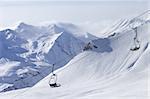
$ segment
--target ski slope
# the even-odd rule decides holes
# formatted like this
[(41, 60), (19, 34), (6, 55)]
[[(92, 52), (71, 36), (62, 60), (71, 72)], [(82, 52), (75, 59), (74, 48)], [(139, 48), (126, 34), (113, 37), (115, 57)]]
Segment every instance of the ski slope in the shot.
[(133, 39), (136, 33), (131, 29), (126, 30), (119, 33), (118, 35), (110, 36), (107, 38), (100, 38), (96, 40), (93, 40), (93, 42), (99, 49), (94, 49), (90, 51), (85, 51), (81, 53), (72, 59), (68, 64), (54, 72), (58, 75), (58, 80), (57, 82), (61, 84), (61, 87), (53, 88), (49, 87), (48, 83), (50, 78), (51, 74), (46, 77), (37, 84), (31, 88), (26, 89), (18, 91), (11, 92), (5, 93), (0, 95), (3, 99), (56, 99), (148, 99), (150, 90), (149, 91), (148, 84), (150, 75), (149, 74), (150, 60), (149, 62), (150, 56), (150, 34), (148, 30), (150, 24), (148, 20), (145, 23), (138, 26), (137, 29), (138, 33), (138, 37), (140, 41), (140, 49), (136, 51), (131, 51), (130, 49), (133, 45)]

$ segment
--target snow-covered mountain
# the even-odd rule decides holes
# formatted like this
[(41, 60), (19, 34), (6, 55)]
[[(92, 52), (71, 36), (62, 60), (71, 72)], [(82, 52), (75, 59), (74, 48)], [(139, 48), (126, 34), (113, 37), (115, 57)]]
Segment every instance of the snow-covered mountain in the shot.
[(32, 86), (51, 72), (51, 68), (52, 64), (55, 64), (55, 69), (59, 68), (63, 66), (67, 63), (75, 56), (81, 52), (86, 42), (97, 37), (85, 32), (80, 35), (80, 32), (84, 32), (72, 24), (67, 24), (63, 23), (46, 25), (47, 26), (34, 26), (23, 23), (20, 23), (16, 29), (14, 30), (8, 29), (1, 31), (0, 32), (0, 72), (0, 91), (7, 91)]
[[(20, 39), (19, 46), (18, 48), (24, 51), (13, 53), (22, 60), (11, 60), (11, 58), (4, 58), (3, 52), (1, 54), (1, 64), (0, 69), (1, 71), (5, 70), (5, 72), (1, 72), (1, 75), (7, 75), (5, 76), (1, 76), (1, 89), (5, 89), (1, 91), (11, 90), (19, 88), (28, 87), (26, 85), (33, 86), (37, 81), (42, 80), (31, 88), (23, 89), (21, 90), (3, 93), (0, 94), (0, 98), (6, 99), (10, 98), (17, 99), (37, 99), (41, 98), (46, 99), (108, 99), (148, 99), (148, 92), (149, 94), (148, 84), (150, 75), (148, 74), (150, 65), (150, 60), (149, 62), (150, 54), (150, 32), (148, 31), (150, 24), (150, 19), (144, 18), (140, 16), (127, 21), (127, 22), (124, 21), (111, 27), (116, 29), (109, 30), (112, 32), (103, 34), (107, 36), (100, 38), (95, 37), (88, 33), (83, 34), (79, 36), (80, 31), (72, 25), (66, 25), (62, 24), (56, 25), (60, 29), (52, 29), (52, 31), (58, 30), (62, 30), (64, 31), (50, 32), (39, 32), (39, 36), (35, 32), (39, 29), (17, 29), (13, 31), (17, 38), (15, 39)], [(48, 83), (52, 74), (49, 74), (51, 70), (51, 64), (56, 63), (56, 68), (60, 68), (54, 72), (59, 76), (57, 82), (61, 84), (61, 86), (56, 88), (51, 88)], [(86, 43), (84, 42), (91, 40), (90, 44), (95, 47), (90, 48), (90, 50), (81, 51)], [(136, 50), (130, 50), (136, 46), (133, 38), (137, 37), (140, 47)], [(1, 39), (2, 43), (0, 43), (0, 45), (3, 49), (4, 44), (3, 43), (5, 40)], [(20, 79), (13, 81), (16, 76)], [(28, 30), (28, 35), (23, 37)], [(33, 33), (35, 37), (29, 37)], [(4, 38), (11, 38), (8, 36), (4, 36)], [(36, 28), (42, 28), (40, 27), (30, 26)], [(65, 59), (62, 63), (61, 63), (61, 59)], [(8, 33), (2, 31), (5, 35)], [(5, 67), (9, 68), (6, 71)], [(48, 29), (46, 25), (44, 28)], [(66, 65), (62, 67), (61, 64)], [(11, 76), (12, 80), (9, 80)], [(66, 28), (61, 28), (64, 26)], [(43, 31), (48, 31), (44, 29)], [(142, 16), (146, 14), (144, 13)], [(17, 44), (17, 42), (13, 44)], [(11, 53), (11, 49), (9, 52)], [(15, 75), (11, 75), (14, 73)], [(44, 76), (49, 75), (46, 77)]]
[(1, 97), (5, 99), (5, 98), (24, 99), (28, 98), (29, 99), (37, 99), (41, 98), (46, 99), (52, 98), (50, 99), (97, 99), (101, 98), (102, 99), (148, 99), (148, 79), (150, 76), (148, 73), (148, 69), (150, 66), (149, 57), (150, 59), (150, 34), (148, 30), (150, 25), (150, 21), (146, 20), (144, 23), (136, 25), (137, 32), (138, 34), (138, 38), (140, 42), (140, 48), (134, 51), (130, 50), (134, 45), (135, 47), (134, 42), (135, 32), (134, 28), (131, 28), (120, 31), (118, 35), (107, 36), (107, 38), (100, 38), (92, 41), (92, 44), (96, 45), (98, 48), (86, 51), (79, 54), (71, 60), (68, 64), (54, 72), (58, 75), (58, 80), (57, 82), (61, 84), (61, 87), (53, 88), (49, 87), (48, 83), (50, 79), (51, 74), (42, 80), (37, 84), (34, 87), (18, 91), (8, 93), (4, 94), (1, 94)]

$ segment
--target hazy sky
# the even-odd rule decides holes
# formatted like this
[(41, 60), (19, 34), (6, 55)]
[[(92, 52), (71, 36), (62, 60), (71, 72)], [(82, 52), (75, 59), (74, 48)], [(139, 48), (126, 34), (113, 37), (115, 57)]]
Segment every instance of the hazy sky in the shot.
[(31, 24), (38, 24), (43, 22), (52, 21), (68, 22), (79, 23), (87, 23), (87, 24), (91, 23), (96, 24), (96, 23), (105, 25), (109, 24), (115, 20), (117, 20), (121, 18), (128, 18), (133, 17), (147, 10), (148, 8), (148, 0), (0, 0), (0, 29), (8, 27), (11, 27), (15, 25), (19, 22), (23, 22)]

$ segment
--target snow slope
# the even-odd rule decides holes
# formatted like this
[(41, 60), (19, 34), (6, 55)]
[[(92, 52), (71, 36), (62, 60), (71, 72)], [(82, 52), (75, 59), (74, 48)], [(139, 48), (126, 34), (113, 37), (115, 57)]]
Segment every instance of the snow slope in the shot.
[(81, 53), (75, 57), (66, 65), (62, 68), (54, 72), (58, 75), (58, 81), (61, 85), (61, 87), (55, 88), (50, 88), (48, 84), (51, 74), (46, 77), (33, 87), (23, 91), (17, 92), (12, 97), (10, 93), (1, 94), (2, 98), (20, 99), (77, 99), (149, 99), (148, 92), (149, 92), (148, 85), (148, 79), (150, 76), (148, 73), (148, 70), (150, 66), (150, 60), (149, 62), (150, 56), (150, 34), (148, 30), (150, 23), (149, 21), (146, 21), (142, 24), (138, 25), (138, 35), (140, 42), (141, 46), (139, 50), (135, 51), (131, 51), (130, 49), (133, 45), (133, 39), (136, 33), (131, 29), (124, 31), (117, 35), (111, 36), (107, 38), (100, 38), (92, 42), (97, 45), (99, 49), (95, 49), (91, 51), (86, 51)]

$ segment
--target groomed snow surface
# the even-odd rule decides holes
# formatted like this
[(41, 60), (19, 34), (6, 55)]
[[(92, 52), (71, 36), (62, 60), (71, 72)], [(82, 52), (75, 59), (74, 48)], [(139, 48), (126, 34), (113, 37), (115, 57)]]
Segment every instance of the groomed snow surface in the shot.
[(48, 84), (51, 74), (50, 74), (43, 79), (34, 86), (30, 88), (27, 88), (19, 90), (2, 93), (0, 95), (0, 99), (149, 99), (149, 93), (150, 91), (148, 87), (148, 82), (150, 82), (149, 68), (150, 66), (150, 34), (148, 30), (150, 24), (148, 20), (142, 24), (137, 27), (138, 37), (141, 46), (139, 50), (135, 51), (131, 51), (130, 49), (133, 45), (133, 39), (135, 35), (135, 31), (129, 28), (126, 30), (120, 32), (115, 35), (109, 36), (106, 38), (99, 38), (91, 42), (99, 48), (82, 52), (76, 56), (68, 63), (63, 67), (55, 71), (58, 77), (58, 82), (62, 86), (55, 88), (51, 88)]

